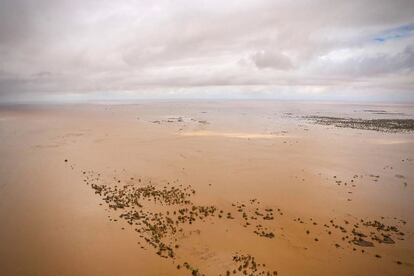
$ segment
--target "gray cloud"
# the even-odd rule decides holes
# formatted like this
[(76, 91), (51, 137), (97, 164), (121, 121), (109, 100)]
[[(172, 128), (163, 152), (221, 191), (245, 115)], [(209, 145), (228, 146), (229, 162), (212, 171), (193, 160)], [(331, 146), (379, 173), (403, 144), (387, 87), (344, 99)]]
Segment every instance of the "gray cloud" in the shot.
[(255, 53), (250, 56), (250, 60), (259, 68), (271, 68), (281, 70), (285, 70), (292, 69), (293, 65), (289, 57), (283, 54), (275, 52), (264, 51), (260, 51)]
[(409, 35), (380, 43), (374, 40), (376, 36), (414, 22), (414, 5), (411, 0), (401, 1), (376, 0), (354, 1), (275, 1), (271, 0), (255, 1), (159, 1), (37, 0), (2, 0), (0, 4), (0, 100), (16, 97), (35, 97), (39, 94), (61, 94), (74, 93), (95, 95), (99, 92), (123, 93), (129, 91), (146, 94), (153, 89), (157, 95), (162, 96), (160, 91), (183, 88), (197, 96), (220, 87), (235, 87), (243, 93), (255, 93), (253, 87), (272, 87), (272, 92), (290, 86), (289, 92), (317, 89), (324, 91), (348, 90), (350, 85), (354, 88), (378, 90), (378, 86), (413, 91), (412, 75), (413, 59), (413, 38)]

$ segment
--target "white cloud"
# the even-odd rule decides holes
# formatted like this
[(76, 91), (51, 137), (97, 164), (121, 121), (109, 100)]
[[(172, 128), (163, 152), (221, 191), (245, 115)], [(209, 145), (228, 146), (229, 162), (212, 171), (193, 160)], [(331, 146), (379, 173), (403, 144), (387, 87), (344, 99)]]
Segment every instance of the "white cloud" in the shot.
[[(340, 91), (358, 90), (362, 91), (405, 90), (414, 100), (412, 76), (414, 40), (412, 32), (406, 31), (403, 37), (395, 36), (400, 27), (414, 22), (414, 5), (412, 1), (367, 0), (363, 1), (276, 1), (272, 0), (254, 1), (183, 1), (158, 1), (38, 0), (2, 0), (0, 4), (0, 100), (16, 97), (34, 97), (40, 95), (73, 93), (95, 95), (99, 92), (124, 93), (148, 96), (151, 91), (158, 97), (175, 95), (181, 92), (188, 96), (217, 95), (216, 90), (220, 87), (230, 95), (273, 95), (290, 93), (306, 97), (301, 91), (323, 91), (323, 95)], [(377, 37), (394, 38), (382, 43), (375, 41)], [(171, 94), (172, 89), (178, 93)]]

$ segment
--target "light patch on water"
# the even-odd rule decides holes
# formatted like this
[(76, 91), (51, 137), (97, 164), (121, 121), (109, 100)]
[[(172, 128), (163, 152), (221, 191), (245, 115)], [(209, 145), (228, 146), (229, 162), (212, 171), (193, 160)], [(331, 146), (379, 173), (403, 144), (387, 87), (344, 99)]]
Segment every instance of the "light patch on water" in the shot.
[(414, 141), (412, 140), (394, 140), (382, 139), (378, 139), (374, 141), (374, 143), (384, 145), (389, 145), (402, 144), (413, 143)]
[(288, 136), (281, 135), (269, 134), (255, 133), (233, 132), (224, 132), (204, 131), (196, 131), (192, 132), (184, 132), (179, 134), (183, 136), (210, 137), (224, 137), (231, 138), (252, 139), (270, 139), (281, 138), (285, 138)]

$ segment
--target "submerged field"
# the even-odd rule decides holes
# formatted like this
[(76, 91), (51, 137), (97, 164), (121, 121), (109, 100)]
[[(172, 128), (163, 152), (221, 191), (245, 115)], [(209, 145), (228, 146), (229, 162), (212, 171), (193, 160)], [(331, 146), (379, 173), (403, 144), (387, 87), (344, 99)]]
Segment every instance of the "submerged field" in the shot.
[(134, 104), (46, 105), (0, 106), (0, 135), (2, 143), (0, 165), (0, 256), (1, 274), (8, 275), (237, 275), (409, 275), (414, 273), (414, 187), (414, 158), (413, 105), (379, 105), (291, 102), (233, 101), (189, 101), (185, 102), (141, 102)]

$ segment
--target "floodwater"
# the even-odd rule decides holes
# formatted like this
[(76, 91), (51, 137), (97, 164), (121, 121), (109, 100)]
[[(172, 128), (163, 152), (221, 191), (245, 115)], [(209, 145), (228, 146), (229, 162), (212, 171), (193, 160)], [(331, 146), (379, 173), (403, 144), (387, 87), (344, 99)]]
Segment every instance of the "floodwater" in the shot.
[[(209, 275), (277, 273), (283, 275), (412, 275), (414, 271), (414, 132), (390, 133), (312, 124), (305, 116), (325, 116), (367, 118), (414, 118), (414, 105), (251, 101), (210, 101), (156, 102), (145, 101), (132, 104), (37, 105), (0, 105), (0, 275), (190, 275), (194, 273)], [(102, 188), (117, 195), (120, 201), (130, 189), (155, 189), (153, 194), (142, 193), (139, 206), (125, 206), (113, 208), (114, 199), (95, 192)], [(166, 204), (175, 194), (165, 198), (163, 192), (171, 188), (181, 194), (185, 186), (195, 193), (185, 194), (186, 203)], [(199, 210), (203, 206), (215, 207), (208, 216), (184, 212), (183, 218), (172, 212), (181, 208)], [(174, 257), (157, 254), (160, 243), (172, 245)], [(236, 256), (254, 256), (256, 264), (242, 267)], [(162, 227), (166, 216), (172, 217), (168, 227), (151, 232), (149, 224), (159, 222)], [(129, 221), (121, 214), (137, 210), (145, 217)], [(155, 203), (155, 193), (162, 195)], [(190, 225), (188, 217), (195, 218)]]

